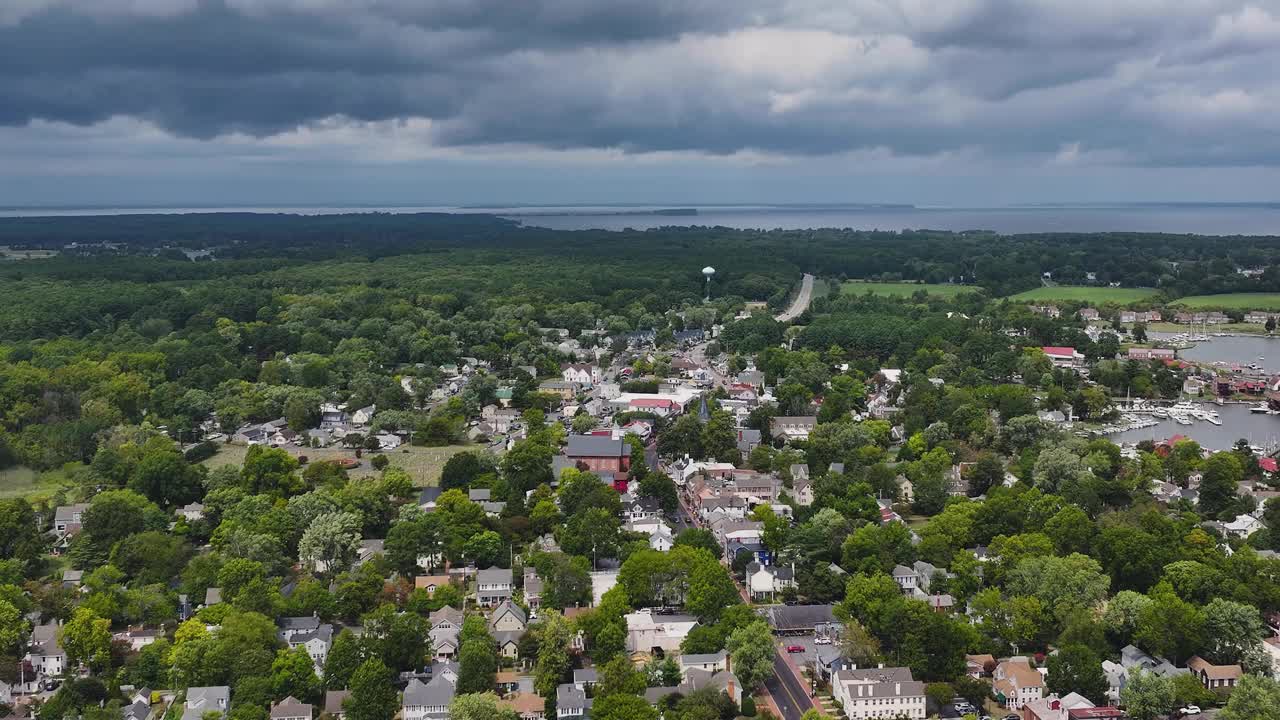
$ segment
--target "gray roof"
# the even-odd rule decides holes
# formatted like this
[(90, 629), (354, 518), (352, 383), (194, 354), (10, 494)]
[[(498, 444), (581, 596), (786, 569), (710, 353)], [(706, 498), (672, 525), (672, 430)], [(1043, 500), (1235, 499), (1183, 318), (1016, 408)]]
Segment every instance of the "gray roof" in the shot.
[(303, 703), (289, 695), (288, 697), (278, 703), (271, 706), (270, 713), (270, 718), (286, 718), (303, 717), (310, 718), (313, 714), (313, 706), (308, 703)]
[(716, 653), (704, 654), (685, 654), (680, 657), (680, 663), (684, 665), (695, 665), (723, 663), (726, 659), (727, 653), (724, 649)]
[(428, 487), (422, 489), (418, 499), (418, 504), (423, 505), (435, 502), (443, 492), (440, 487)]
[(475, 488), (468, 491), (469, 499), (473, 501), (487, 501), (491, 499), (491, 490), (487, 488)]
[(774, 630), (789, 630), (810, 629), (820, 624), (836, 623), (833, 611), (834, 605), (824, 605), (770, 606), (760, 611)]
[(211, 686), (209, 687), (194, 687), (188, 688), (186, 702), (183, 712), (183, 720), (200, 720), (204, 713), (212, 711), (226, 713), (230, 704), (230, 688), (226, 686)]
[(326, 690), (323, 708), (325, 713), (332, 715), (337, 715), (344, 712), (343, 701), (350, 696), (350, 692), (346, 690)]
[(458, 645), (458, 639), (460, 632), (460, 628), (456, 627), (441, 627), (430, 630), (429, 633), (433, 647), (438, 651), (445, 645), (450, 645), (456, 648)]
[[(313, 629), (297, 631), (287, 638), (287, 642), (292, 645), (297, 645), (306, 643), (317, 639), (322, 641), (327, 645), (332, 643), (334, 633), (332, 624), (324, 623)], [(282, 641), (286, 639), (284, 630), (277, 634)]]
[(493, 623), (502, 616), (506, 614), (510, 614), (517, 618), (523, 624), (527, 624), (528, 619), (526, 614), (523, 609), (509, 600), (505, 600), (498, 604), (490, 614), (490, 622)]
[(596, 668), (590, 667), (591, 668), (575, 669), (573, 672), (573, 680), (575, 684), (588, 683), (594, 683), (598, 682), (598, 674)]
[(278, 623), (282, 630), (300, 632), (313, 631), (319, 628), (321, 624), (317, 616), (303, 616), (301, 617), (284, 617), (279, 619)]
[(43, 655), (48, 656), (64, 655), (64, 652), (58, 641), (58, 626), (51, 623), (33, 627), (30, 637), (30, 644)]
[(524, 636), (524, 631), (496, 631), (492, 633), (496, 645), (500, 648), (512, 643), (519, 644), (520, 639)]
[(211, 587), (206, 590), (205, 600), (204, 605), (214, 605), (222, 602), (221, 592), (221, 588), (215, 587)]
[(442, 674), (436, 676), (428, 683), (423, 683), (415, 678), (410, 681), (404, 692), (403, 699), (403, 706), (448, 706), (453, 700), (455, 693), (455, 686)]
[(445, 606), (438, 610), (430, 613), (428, 617), (430, 623), (433, 627), (444, 621), (460, 626), (463, 622), (465, 618), (462, 611), (450, 606)]
[(505, 584), (509, 585), (513, 584), (513, 574), (511, 569), (507, 568), (489, 568), (477, 570), (477, 584)]
[(615, 440), (607, 436), (581, 435), (571, 435), (568, 439), (566, 455), (570, 457), (621, 457), (629, 454), (627, 443), (620, 439)]
[(575, 686), (571, 684), (562, 684), (557, 687), (556, 696), (556, 706), (558, 710), (573, 708), (582, 709), (589, 707), (589, 702), (584, 691), (580, 690)]

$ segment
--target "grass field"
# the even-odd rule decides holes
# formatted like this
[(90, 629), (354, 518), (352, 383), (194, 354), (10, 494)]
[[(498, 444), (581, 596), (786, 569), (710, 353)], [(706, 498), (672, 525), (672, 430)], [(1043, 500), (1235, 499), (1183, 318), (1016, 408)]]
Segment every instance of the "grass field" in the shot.
[(944, 297), (955, 297), (966, 292), (981, 292), (981, 287), (949, 284), (934, 284), (891, 282), (846, 281), (841, 288), (841, 294), (863, 294), (869, 291), (876, 295), (896, 297), (910, 297), (916, 292), (922, 290), (929, 294)]
[[(453, 455), (463, 451), (481, 449), (480, 445), (434, 447), (423, 447), (406, 445), (386, 454), (392, 466), (404, 469), (412, 478), (415, 486), (426, 487), (437, 483), (445, 463)], [(201, 463), (211, 468), (227, 464), (241, 466), (248, 448), (240, 445), (221, 445), (218, 453)], [(310, 461), (355, 457), (353, 450), (337, 448), (313, 448), (301, 449), (289, 448), (290, 455), (306, 455)], [(367, 462), (370, 456), (376, 454), (365, 451), (360, 466), (349, 472), (352, 477), (366, 477), (380, 474)]]
[(1121, 304), (1134, 303), (1152, 298), (1156, 293), (1155, 289), (1141, 288), (1123, 288), (1080, 286), (1056, 286), (1037, 288), (1011, 296), (1010, 300), (1019, 302), (1062, 301), (1077, 301), (1098, 304), (1108, 303)]
[(1184, 297), (1172, 303), (1174, 305), (1198, 309), (1273, 310), (1280, 310), (1280, 293), (1229, 293), (1231, 294), (1208, 295)]
[(66, 479), (60, 471), (44, 473), (38, 473), (30, 468), (23, 466), (16, 466), (0, 471), (0, 499), (22, 497), (32, 500), (50, 497), (58, 491)]

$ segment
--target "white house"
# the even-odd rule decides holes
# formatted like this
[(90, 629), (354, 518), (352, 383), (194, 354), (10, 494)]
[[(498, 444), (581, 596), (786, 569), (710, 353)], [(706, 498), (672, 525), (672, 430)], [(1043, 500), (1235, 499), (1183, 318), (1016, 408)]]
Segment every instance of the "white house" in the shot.
[(491, 607), (511, 598), (514, 588), (512, 571), (508, 568), (490, 568), (477, 571), (477, 601), (481, 606)]
[(448, 716), (448, 708), (455, 694), (455, 683), (448, 674), (440, 673), (427, 684), (416, 678), (410, 681), (403, 694), (401, 717), (405, 720), (445, 720)]
[(716, 653), (704, 654), (685, 654), (680, 656), (679, 665), (682, 679), (688, 681), (690, 670), (700, 670), (713, 673), (728, 670), (728, 656), (726, 651), (722, 650)]
[(61, 676), (64, 672), (67, 660), (66, 655), (58, 640), (58, 626), (52, 623), (33, 627), (30, 638), (30, 649), (24, 658), (41, 676)]
[(863, 720), (873, 718), (910, 718), (914, 720), (921, 720), (926, 717), (925, 694), (925, 683), (913, 680), (909, 668), (880, 668), (840, 670), (833, 673), (832, 686), (832, 697), (840, 706), (849, 720)]
[(774, 600), (777, 593), (796, 586), (793, 569), (785, 567), (765, 566), (755, 561), (747, 565), (746, 572), (747, 583), (753, 598), (757, 600)]
[(563, 382), (568, 382), (577, 383), (587, 386), (593, 385), (601, 381), (601, 372), (599, 367), (591, 364), (566, 364), (561, 366)]

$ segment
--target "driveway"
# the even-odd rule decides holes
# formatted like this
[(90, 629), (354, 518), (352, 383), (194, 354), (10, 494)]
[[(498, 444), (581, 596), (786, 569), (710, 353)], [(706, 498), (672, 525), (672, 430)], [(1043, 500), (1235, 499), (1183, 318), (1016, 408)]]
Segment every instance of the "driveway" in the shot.
[(808, 308), (811, 301), (814, 281), (814, 275), (806, 273), (803, 277), (801, 288), (790, 308), (781, 314), (775, 317), (778, 322), (790, 322), (805, 312)]

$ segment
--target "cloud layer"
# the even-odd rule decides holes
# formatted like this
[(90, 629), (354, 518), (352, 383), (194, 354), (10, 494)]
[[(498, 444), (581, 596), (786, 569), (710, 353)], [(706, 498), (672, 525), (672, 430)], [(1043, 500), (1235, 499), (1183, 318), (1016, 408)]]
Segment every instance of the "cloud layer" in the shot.
[(1276, 167), (1280, 162), (1280, 7), (1277, 0), (720, 0), (93, 0), (9, 0), (0, 6), (0, 149), (14, 152), (19, 173), (74, 165), (73, 157), (107, 164), (122, 153), (160, 168), (166, 149), (210, 160), (391, 163), (458, 156), (526, 155), (589, 162), (618, 157), (702, 157), (713, 163), (873, 156), (917, 164), (939, 158), (1056, 167), (1090, 164), (1149, 168)]

